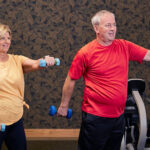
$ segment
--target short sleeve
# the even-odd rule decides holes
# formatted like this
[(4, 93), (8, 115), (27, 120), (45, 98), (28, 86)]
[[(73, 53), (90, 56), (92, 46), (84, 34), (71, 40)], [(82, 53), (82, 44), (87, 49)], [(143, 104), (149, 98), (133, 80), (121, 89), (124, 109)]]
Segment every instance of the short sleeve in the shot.
[(128, 41), (126, 41), (128, 45), (129, 55), (129, 60), (134, 61), (139, 61), (137, 62), (142, 63), (143, 60), (145, 55), (146, 55), (146, 54), (148, 50), (140, 46)]
[(20, 59), (20, 61), (22, 65), (24, 61), (30, 58), (27, 57), (22, 55), (18, 55), (19, 61)]
[(77, 80), (78, 79), (83, 75), (86, 69), (87, 63), (85, 54), (80, 50), (79, 50), (75, 56), (72, 63), (68, 73), (71, 79)]

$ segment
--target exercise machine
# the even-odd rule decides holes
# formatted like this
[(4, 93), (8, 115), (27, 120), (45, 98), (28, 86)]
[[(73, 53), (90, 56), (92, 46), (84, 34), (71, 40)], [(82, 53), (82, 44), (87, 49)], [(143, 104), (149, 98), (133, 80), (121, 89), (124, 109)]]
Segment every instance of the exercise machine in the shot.
[(143, 95), (145, 90), (145, 81), (142, 79), (132, 79), (128, 80), (128, 95), (126, 103), (125, 112), (125, 132), (122, 141), (120, 150), (150, 150), (150, 148), (146, 147), (147, 140), (149, 139), (147, 132), (147, 118), (145, 106), (144, 102), (142, 98)]

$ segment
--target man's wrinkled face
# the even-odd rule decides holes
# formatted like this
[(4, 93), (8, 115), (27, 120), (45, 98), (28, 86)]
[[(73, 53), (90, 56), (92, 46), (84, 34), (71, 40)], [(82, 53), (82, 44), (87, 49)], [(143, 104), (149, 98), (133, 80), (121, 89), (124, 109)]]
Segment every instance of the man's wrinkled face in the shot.
[(107, 13), (108, 14), (103, 14), (105, 15), (101, 16), (100, 24), (99, 25), (95, 25), (97, 26), (95, 31), (96, 31), (97, 34), (99, 39), (105, 42), (111, 42), (115, 39), (117, 27), (116, 29), (116, 23), (114, 15)]

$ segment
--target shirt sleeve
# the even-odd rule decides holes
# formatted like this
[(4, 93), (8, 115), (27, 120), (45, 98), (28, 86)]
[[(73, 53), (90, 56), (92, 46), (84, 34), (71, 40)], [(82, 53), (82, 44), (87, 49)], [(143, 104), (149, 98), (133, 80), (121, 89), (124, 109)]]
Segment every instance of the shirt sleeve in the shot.
[(142, 62), (144, 58), (144, 57), (146, 54), (148, 50), (143, 47), (142, 47), (131, 42), (127, 41), (128, 45), (129, 55), (129, 60), (134, 61), (139, 61), (137, 62), (142, 63)]
[(80, 79), (80, 78), (84, 73), (86, 69), (87, 63), (86, 58), (82, 51), (80, 49), (75, 56), (72, 63), (70, 68), (68, 74), (70, 78), (75, 80)]
[(19, 61), (20, 59), (20, 61), (22, 65), (24, 61), (30, 58), (27, 57), (22, 55), (18, 55)]

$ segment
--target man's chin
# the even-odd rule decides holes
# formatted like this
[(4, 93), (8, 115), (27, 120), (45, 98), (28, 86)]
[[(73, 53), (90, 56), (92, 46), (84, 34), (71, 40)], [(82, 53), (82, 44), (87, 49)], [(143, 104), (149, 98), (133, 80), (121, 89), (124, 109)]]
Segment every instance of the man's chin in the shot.
[(109, 40), (112, 41), (116, 38), (114, 37), (110, 37)]

